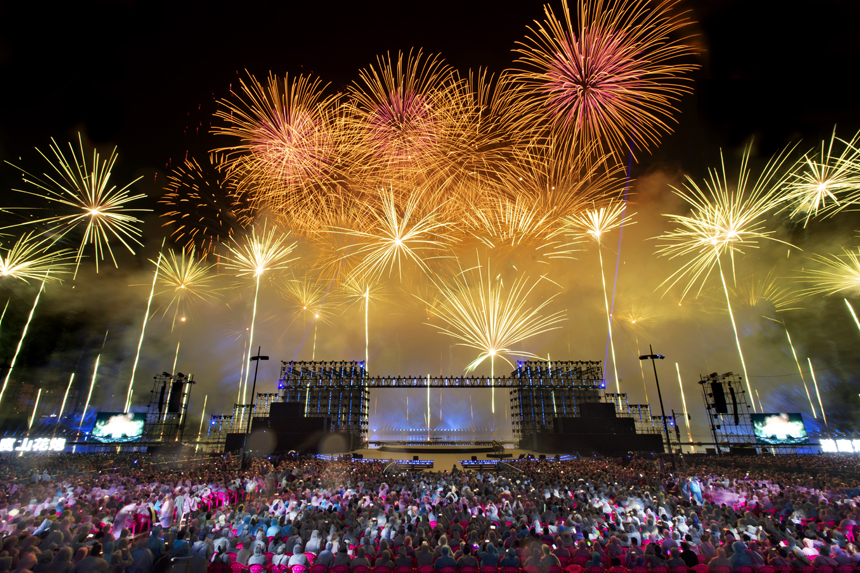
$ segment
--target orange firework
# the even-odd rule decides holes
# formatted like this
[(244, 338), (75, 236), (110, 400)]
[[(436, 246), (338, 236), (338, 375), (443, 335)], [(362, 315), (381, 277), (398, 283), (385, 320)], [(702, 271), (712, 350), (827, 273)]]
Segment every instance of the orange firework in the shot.
[(248, 200), (249, 206), (244, 212), (247, 222), (252, 221), (256, 212), (266, 209), (290, 220), (293, 230), (307, 230), (315, 227), (319, 197), (331, 193), (339, 177), (335, 135), (337, 97), (323, 95), (325, 87), (320, 80), (302, 76), (279, 78), (271, 74), (265, 86), (252, 77), (247, 81), (241, 80), (241, 93), (232, 93), (233, 99), (220, 101), (221, 107), (215, 114), (223, 123), (214, 127), (214, 134), (238, 138), (238, 144), (217, 150), (225, 153), (230, 180), (235, 185), (237, 197)]
[(377, 58), (377, 66), (360, 70), (361, 83), (352, 84), (349, 89), (346, 118), (347, 128), (360, 146), (355, 164), (366, 184), (374, 188), (389, 187), (393, 178), (414, 180), (428, 173), (432, 173), (432, 169), (448, 151), (446, 144), (455, 114), (462, 109), (460, 82), (453, 69), (435, 56), (424, 58), (420, 50), (413, 54), (398, 53), (395, 61), (390, 54)]
[(674, 104), (682, 95), (691, 91), (683, 76), (698, 66), (687, 61), (696, 51), (687, 38), (676, 39), (677, 34), (691, 24), (685, 12), (676, 12), (678, 0), (661, 0), (655, 7), (647, 0), (624, 0), (613, 3), (602, 0), (578, 0), (575, 16), (565, 1), (563, 19), (558, 19), (549, 6), (545, 6), (545, 20), (529, 28), (530, 34), (516, 51), (520, 56), (510, 74), (518, 89), (510, 92), (522, 108), (517, 127), (524, 130), (536, 129), (559, 137), (573, 147), (596, 142), (602, 155), (637, 148), (646, 150), (668, 131)]

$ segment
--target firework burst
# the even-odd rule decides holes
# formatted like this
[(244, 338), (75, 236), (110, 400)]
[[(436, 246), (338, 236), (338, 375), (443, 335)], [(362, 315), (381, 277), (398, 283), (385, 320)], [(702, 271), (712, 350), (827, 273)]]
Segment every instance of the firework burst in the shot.
[(278, 291), (285, 303), (288, 310), (293, 317), (289, 324), (291, 325), (300, 318), (305, 320), (310, 319), (318, 320), (325, 323), (330, 323), (337, 306), (334, 293), (329, 287), (331, 283), (306, 272), (294, 273), (292, 278), (279, 283)]
[[(548, 5), (544, 7), (546, 19), (529, 28), (530, 33), (515, 51), (520, 55), (510, 75), (517, 88), (510, 93), (519, 101), (522, 119), (516, 124), (523, 130), (547, 129), (574, 147), (596, 143), (601, 155), (637, 147), (645, 150), (658, 143), (662, 134), (670, 131), (669, 125), (675, 102), (691, 91), (683, 75), (698, 66), (684, 61), (697, 52), (687, 38), (675, 39), (676, 35), (691, 24), (686, 12), (677, 12), (678, 0), (664, 0), (653, 6), (646, 0), (628, 0), (611, 4), (603, 0), (578, 0), (575, 17), (567, 3), (563, 2), (564, 18), (559, 20)], [(631, 141), (635, 133), (635, 146)]]
[(363, 306), (364, 310), (365, 338), (365, 371), (369, 364), (369, 310), (371, 306), (390, 300), (388, 284), (383, 281), (349, 273), (341, 285), (344, 298), (346, 302), (345, 310), (357, 305)]
[(190, 251), (181, 251), (177, 253), (169, 248), (167, 257), (160, 258), (158, 262), (150, 261), (159, 266), (159, 285), (164, 288), (155, 295), (168, 294), (172, 297), (164, 309), (163, 317), (173, 310), (172, 316), (171, 331), (175, 326), (177, 318), (184, 315), (194, 303), (211, 302), (217, 299), (217, 291), (215, 287), (215, 277), (213, 273), (214, 264), (206, 264), (205, 259), (195, 257), (195, 250), (192, 246)]
[(361, 146), (361, 169), (365, 174), (364, 178), (374, 189), (383, 186), (393, 177), (407, 174), (410, 178), (428, 171), (447, 153), (447, 132), (454, 122), (453, 116), (460, 109), (462, 90), (453, 69), (435, 56), (424, 58), (420, 50), (413, 54), (398, 53), (396, 61), (389, 54), (378, 58), (376, 65), (359, 71), (361, 82), (350, 86), (348, 97), (347, 126)]
[(719, 266), (724, 255), (730, 256), (733, 277), (735, 254), (745, 254), (745, 249), (758, 248), (759, 243), (768, 240), (792, 246), (774, 236), (774, 231), (766, 230), (766, 215), (776, 207), (782, 199), (779, 191), (781, 184), (779, 172), (788, 154), (787, 150), (769, 161), (754, 184), (750, 185), (750, 170), (748, 166), (751, 147), (743, 152), (737, 184), (730, 185), (722, 154), (720, 170), (711, 169), (703, 189), (688, 176), (683, 188), (673, 188), (673, 192), (687, 203), (691, 211), (691, 215), (665, 215), (676, 228), (656, 237), (665, 244), (658, 245), (658, 254), (672, 259), (689, 259), (659, 286), (668, 290), (680, 283), (684, 283), (682, 300), (697, 283), (701, 283), (700, 291), (715, 268)]
[[(860, 132), (850, 141), (838, 139), (835, 128), (829, 141), (822, 141), (820, 151), (811, 151), (803, 156), (795, 165), (785, 183), (785, 200), (787, 204), (781, 211), (788, 211), (792, 219), (802, 219), (805, 228), (811, 219), (820, 215), (832, 214), (849, 204), (855, 203), (860, 194), (856, 192), (860, 185), (860, 150), (857, 145), (860, 141)], [(840, 204), (839, 195), (850, 195)]]
[(56, 275), (71, 272), (63, 268), (73, 265), (74, 253), (66, 248), (52, 252), (48, 252), (51, 243), (50, 239), (39, 239), (31, 232), (22, 236), (10, 247), (6, 250), (5, 255), (0, 254), (0, 277), (12, 277), (23, 281), (29, 284), (29, 280), (40, 281), (58, 281), (62, 278)]
[(766, 229), (766, 215), (778, 205), (781, 199), (779, 171), (788, 154), (789, 149), (769, 161), (754, 184), (750, 186), (750, 172), (748, 165), (751, 148), (747, 147), (742, 156), (738, 181), (733, 189), (729, 184), (721, 152), (721, 172), (711, 168), (704, 190), (689, 177), (683, 189), (673, 188), (674, 193), (687, 202), (692, 212), (690, 215), (666, 215), (676, 227), (657, 237), (665, 243), (658, 246), (658, 254), (670, 258), (690, 258), (658, 287), (670, 289), (681, 281), (686, 281), (681, 300), (697, 282), (701, 282), (700, 292), (714, 268), (718, 269), (743, 369), (747, 387), (751, 400), (753, 395), (748, 376), (721, 259), (727, 254), (731, 260), (731, 271), (734, 278), (735, 255), (745, 253), (744, 248), (756, 248), (761, 241), (768, 240), (791, 245), (774, 237), (773, 232)]
[(230, 100), (220, 100), (221, 107), (214, 116), (222, 122), (214, 128), (214, 133), (239, 139), (237, 144), (217, 150), (225, 154), (228, 176), (238, 198), (247, 204), (241, 212), (243, 224), (252, 222), (256, 213), (262, 210), (269, 210), (294, 222), (293, 228), (305, 231), (317, 226), (318, 203), (327, 195), (335, 191), (334, 186), (339, 177), (337, 142), (337, 97), (324, 95), (325, 86), (320, 80), (302, 76), (280, 78), (270, 75), (265, 85), (253, 77), (241, 81), (241, 90)]
[(471, 372), (486, 360), (490, 359), (494, 374), (494, 361), (497, 357), (514, 367), (508, 357), (514, 355), (539, 359), (538, 355), (525, 351), (512, 349), (516, 344), (543, 333), (560, 328), (559, 324), (566, 319), (565, 313), (560, 311), (544, 315), (544, 311), (559, 294), (546, 297), (538, 306), (528, 306), (528, 298), (542, 281), (550, 281), (543, 275), (529, 286), (529, 278), (524, 275), (517, 278), (507, 290), (492, 274), (488, 260), (486, 274), (480, 263), (475, 267), (462, 270), (449, 281), (433, 280), (439, 292), (439, 298), (431, 304), (431, 312), (442, 324), (427, 324), (438, 329), (439, 333), (447, 335), (457, 340), (456, 345), (478, 350), (479, 355), (465, 367), (466, 372)]
[[(437, 215), (437, 207), (422, 215), (420, 211), (425, 193), (421, 190), (412, 191), (401, 206), (394, 190), (380, 190), (379, 195), (379, 205), (367, 205), (369, 218), (373, 221), (368, 231), (334, 227), (331, 232), (347, 234), (356, 237), (354, 244), (350, 245), (344, 257), (356, 257), (361, 259), (352, 272), (357, 275), (365, 275), (369, 277), (381, 276), (387, 272), (390, 277), (396, 265), (399, 277), (402, 281), (402, 259), (414, 262), (423, 272), (429, 272), (426, 260), (443, 256), (439, 253), (457, 242), (450, 232), (451, 224), (440, 220)], [(428, 257), (428, 253), (435, 255)]]
[(70, 142), (68, 158), (53, 138), (49, 148), (54, 159), (36, 149), (53, 169), (39, 177), (9, 163), (23, 173), (23, 180), (30, 189), (12, 189), (19, 192), (35, 196), (48, 202), (59, 214), (27, 221), (10, 226), (38, 225), (46, 228), (55, 241), (60, 240), (73, 230), (83, 226), (82, 236), (75, 259), (75, 277), (87, 245), (93, 244), (97, 273), (99, 260), (104, 260), (106, 250), (116, 267), (116, 261), (111, 246), (111, 238), (116, 239), (133, 254), (131, 243), (141, 245), (139, 238), (143, 233), (137, 226), (143, 222), (131, 213), (151, 211), (147, 209), (131, 209), (127, 205), (135, 200), (146, 198), (145, 194), (132, 195), (130, 188), (139, 178), (120, 188), (110, 185), (110, 175), (117, 158), (116, 147), (107, 159), (101, 162), (99, 152), (94, 149), (91, 165), (87, 165), (82, 139), (79, 133), (79, 156)]
[(732, 297), (742, 306), (770, 314), (800, 309), (797, 305), (801, 297), (794, 289), (782, 285), (775, 274), (776, 270), (772, 269), (762, 277), (754, 274), (736, 282), (731, 291)]
[(602, 254), (602, 246), (601, 239), (609, 232), (625, 225), (633, 224), (632, 216), (636, 213), (626, 214), (626, 202), (610, 200), (607, 204), (599, 207), (595, 206), (565, 218), (565, 223), (570, 233), (576, 237), (591, 237), (597, 242), (608, 329), (608, 334), (612, 356), (616, 387), (616, 392), (620, 394), (620, 382), (618, 378), (613, 335), (612, 334), (612, 319), (608, 297)]
[(828, 296), (848, 290), (853, 295), (860, 293), (860, 248), (855, 251), (843, 248), (843, 255), (814, 255), (810, 258), (823, 267), (818, 269), (804, 269), (798, 281), (811, 285), (799, 292), (804, 296), (819, 295)]
[[(262, 232), (258, 235), (256, 231), (256, 227), (252, 227), (250, 235), (246, 235), (241, 243), (231, 236), (233, 243), (227, 246), (231, 256), (224, 264), (225, 268), (232, 270), (240, 277), (251, 275), (255, 278), (256, 284), (251, 324), (249, 330), (248, 361), (252, 350), (254, 330), (257, 312), (257, 303), (261, 276), (267, 271), (279, 270), (287, 268), (287, 264), (293, 260), (288, 258), (296, 247), (296, 242), (288, 243), (289, 233), (281, 233), (276, 226), (269, 227), (264, 223)], [(245, 372), (242, 393), (243, 405), (246, 397), (247, 383), (250, 367)]]
[[(315, 354), (317, 335), (319, 324), (331, 324), (339, 305), (332, 287), (334, 281), (325, 281), (306, 272), (300, 272), (298, 277), (294, 275), (291, 279), (280, 283), (278, 290), (289, 314), (293, 317), (282, 334), (281, 339), (285, 335), (291, 326), (301, 317), (304, 330), (307, 326), (307, 321), (310, 320), (313, 330), (312, 360), (315, 360)], [(281, 318), (279, 311), (277, 318)]]
[(201, 256), (205, 256), (223, 243), (229, 241), (229, 237), (242, 228), (238, 213), (245, 210), (232, 195), (226, 179), (226, 165), (220, 155), (212, 153), (202, 164), (193, 158), (186, 160), (169, 175), (165, 194), (159, 199), (159, 203), (170, 209), (161, 215), (166, 221), (162, 226), (171, 228), (171, 238), (186, 248), (196, 248)]

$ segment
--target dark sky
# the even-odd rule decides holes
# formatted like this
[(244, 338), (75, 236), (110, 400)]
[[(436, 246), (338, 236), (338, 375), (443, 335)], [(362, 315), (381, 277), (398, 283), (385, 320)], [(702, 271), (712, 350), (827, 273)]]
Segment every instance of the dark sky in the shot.
[[(51, 137), (64, 138), (82, 128), (93, 142), (119, 144), (124, 168), (161, 166), (183, 154), (189, 146), (186, 127), (193, 136), (202, 121), (206, 127), (214, 98), (224, 97), (244, 68), (257, 75), (314, 72), (340, 90), (379, 53), (417, 47), (439, 54), (460, 70), (485, 66), (498, 73), (511, 63), (514, 43), (523, 37), (526, 25), (542, 15), (542, 1), (507, 2), (472, 0), (465, 2), (279, 2), (259, 3), (105, 2), (55, 3), (48, 9), (36, 2), (0, 2), (0, 73), (4, 79), (0, 97), (0, 158), (25, 154)], [(800, 136), (815, 139), (837, 123), (849, 133), (860, 127), (860, 100), (855, 89), (860, 42), (860, 5), (849, 0), (824, 0), (813, 3), (758, 1), (691, 0), (682, 4), (693, 12), (704, 49), (693, 95), (682, 102), (677, 136), (667, 138), (656, 159), (701, 153), (711, 162), (713, 147), (737, 145), (755, 134), (768, 152)]]
[[(437, 53), (461, 71), (484, 66), (497, 73), (512, 64), (514, 43), (524, 37), (527, 25), (543, 16), (542, 1), (358, 2), (185, 3), (145, 1), (41, 3), (0, 1), (0, 160), (23, 158), (24, 165), (40, 165), (33, 147), (46, 148), (52, 136), (62, 144), (80, 131), (94, 144), (119, 146), (120, 158), (115, 170), (118, 182), (144, 175), (138, 188), (154, 197), (162, 192), (166, 172), (190, 151), (198, 156), (219, 143), (206, 133), (216, 99), (226, 97), (245, 69), (256, 75), (314, 72), (338, 91), (358, 77), (358, 71), (384, 52), (422, 48), (427, 53)], [(805, 146), (814, 146), (838, 124), (840, 135), (849, 136), (860, 130), (857, 71), (860, 60), (860, 3), (850, 0), (822, 0), (806, 3), (763, 0), (687, 0), (681, 5), (691, 10), (702, 49), (693, 92), (678, 104), (677, 125), (650, 157), (644, 155), (633, 173), (638, 179), (658, 171), (689, 173), (698, 178), (718, 162), (718, 148), (735, 150), (754, 136), (762, 158), (802, 138)], [(138, 256), (140, 269), (162, 241), (157, 223), (151, 220), (145, 227), (147, 254)], [(5, 198), (18, 173), (0, 162), (0, 184)], [(90, 354), (96, 354), (104, 336), (104, 324), (91, 332)], [(838, 345), (852, 356), (833, 358), (833, 362), (854, 359), (853, 344)], [(808, 343), (821, 346), (830, 339), (826, 332)], [(836, 305), (831, 313), (844, 319), (844, 309)], [(79, 338), (70, 334), (68, 348), (76, 347)], [(131, 279), (120, 277), (117, 284), (128, 285)], [(560, 15), (560, 2), (550, 3)], [(34, 361), (32, 348), (26, 362)]]

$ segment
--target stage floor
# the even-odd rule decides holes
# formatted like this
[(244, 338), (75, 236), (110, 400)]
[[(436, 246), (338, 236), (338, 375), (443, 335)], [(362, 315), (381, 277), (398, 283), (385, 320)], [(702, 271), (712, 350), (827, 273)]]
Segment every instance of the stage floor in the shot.
[[(481, 446), (449, 446), (447, 451), (439, 451), (444, 448), (437, 446), (428, 446), (424, 452), (421, 446), (410, 446), (407, 451), (385, 451), (378, 448), (359, 449), (354, 452), (363, 455), (365, 459), (402, 460), (411, 460), (416, 454), (420, 460), (433, 460), (434, 464), (433, 471), (451, 470), (454, 466), (462, 470), (459, 460), (470, 460), (473, 454), (480, 461), (499, 461), (496, 459), (488, 458), (486, 453), (478, 453), (474, 450), (485, 449)], [(537, 454), (528, 450), (512, 449), (505, 449), (503, 453), (513, 455), (505, 460), (518, 459), (521, 454), (532, 454), (537, 458)]]

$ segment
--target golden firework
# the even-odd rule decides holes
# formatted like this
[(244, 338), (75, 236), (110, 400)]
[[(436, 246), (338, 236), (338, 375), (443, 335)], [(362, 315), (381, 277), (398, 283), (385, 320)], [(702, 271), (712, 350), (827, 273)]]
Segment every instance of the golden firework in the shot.
[(358, 71), (362, 82), (352, 84), (349, 89), (346, 106), (346, 126), (359, 146), (355, 166), (366, 185), (376, 188), (390, 185), (391, 179), (406, 178), (413, 181), (436, 165), (447, 153), (448, 130), (455, 124), (453, 117), (460, 110), (462, 90), (453, 69), (436, 56), (424, 58), (422, 51), (398, 53), (395, 61), (390, 54), (377, 58), (376, 65)]
[[(860, 132), (850, 141), (845, 141), (836, 137), (835, 126), (829, 142), (822, 141), (820, 151), (811, 151), (804, 155), (795, 165), (785, 183), (785, 200), (787, 204), (781, 211), (789, 211), (791, 218), (802, 218), (806, 228), (810, 219), (819, 215), (833, 214), (848, 204), (856, 202), (857, 190), (860, 186), (860, 150), (857, 146), (860, 141)], [(855, 196), (840, 203), (839, 195), (850, 194), (853, 190)]]
[(843, 255), (814, 255), (810, 258), (819, 264), (822, 268), (804, 269), (798, 279), (802, 283), (810, 285), (799, 292), (804, 296), (819, 295), (827, 296), (846, 291), (854, 295), (860, 293), (860, 248), (853, 250), (842, 248)]
[(388, 298), (388, 287), (387, 283), (377, 279), (351, 273), (347, 275), (342, 283), (343, 294), (347, 302), (346, 309), (358, 304), (364, 307), (365, 341), (365, 368), (366, 372), (369, 365), (369, 310), (371, 306), (379, 302), (386, 302)]
[(669, 126), (676, 101), (691, 90), (684, 75), (699, 66), (687, 60), (696, 53), (689, 37), (677, 38), (691, 23), (686, 12), (678, 11), (679, 0), (663, 0), (654, 5), (646, 0), (626, 0), (611, 3), (604, 0), (577, 0), (575, 16), (567, 3), (563, 1), (563, 19), (557, 18), (549, 6), (544, 6), (545, 20), (528, 29), (530, 33), (515, 51), (519, 54), (516, 68), (508, 73), (516, 87), (509, 93), (517, 101), (519, 114), (516, 124), (520, 130), (548, 132), (567, 142), (568, 147), (584, 149), (588, 144), (596, 144), (600, 156), (638, 148), (646, 150), (658, 143), (662, 134), (672, 131)]
[(687, 202), (691, 211), (691, 215), (667, 215), (676, 227), (657, 237), (665, 243), (658, 246), (658, 255), (671, 258), (689, 258), (658, 287), (668, 290), (682, 280), (687, 281), (680, 299), (682, 300), (696, 282), (701, 282), (700, 293), (714, 267), (718, 269), (749, 394), (753, 396), (731, 304), (730, 295), (722, 265), (722, 257), (728, 254), (731, 260), (733, 278), (735, 253), (745, 253), (744, 248), (756, 248), (761, 241), (770, 240), (792, 246), (776, 237), (766, 227), (766, 217), (781, 201), (779, 190), (782, 182), (779, 172), (790, 150), (784, 151), (768, 161), (755, 183), (750, 185), (750, 172), (748, 165), (751, 147), (747, 147), (742, 156), (738, 180), (734, 188), (730, 187), (721, 152), (721, 172), (711, 168), (704, 190), (689, 177), (683, 189), (673, 188), (674, 193)]
[(72, 265), (74, 260), (74, 253), (68, 249), (62, 249), (52, 252), (47, 251), (53, 242), (48, 239), (40, 239), (31, 232), (20, 237), (10, 247), (5, 250), (5, 254), (0, 254), (0, 277), (10, 277), (21, 280), (29, 284), (29, 280), (48, 282), (61, 280), (60, 274), (71, 272), (64, 268)]
[(776, 313), (800, 309), (797, 304), (801, 298), (800, 294), (792, 288), (782, 285), (776, 274), (776, 270), (772, 269), (763, 276), (754, 274), (736, 282), (735, 287), (730, 289), (734, 299), (747, 308), (760, 310), (761, 312)]
[(402, 259), (413, 261), (422, 271), (429, 272), (426, 260), (443, 256), (442, 252), (457, 241), (450, 233), (451, 223), (438, 220), (437, 207), (422, 215), (419, 210), (425, 193), (421, 188), (410, 193), (401, 206), (393, 190), (383, 190), (379, 192), (379, 205), (367, 205), (367, 213), (372, 222), (368, 231), (345, 228), (332, 228), (331, 232), (355, 236), (355, 243), (346, 248), (345, 257), (356, 257), (361, 259), (351, 273), (373, 277), (381, 276), (387, 272), (390, 278), (396, 264), (398, 277), (402, 279)]
[(171, 295), (171, 299), (165, 307), (163, 317), (173, 310), (171, 330), (175, 327), (177, 318), (181, 316), (184, 321), (184, 316), (195, 303), (212, 302), (217, 299), (217, 290), (215, 286), (214, 264), (207, 264), (204, 258), (196, 258), (194, 246), (188, 251), (182, 250), (177, 253), (173, 249), (168, 249), (168, 256), (152, 262), (159, 267), (158, 284), (163, 289), (155, 295), (167, 294)]
[(570, 233), (575, 237), (592, 237), (597, 243), (608, 330), (616, 387), (616, 392), (620, 394), (620, 383), (617, 372), (617, 366), (612, 329), (612, 319), (603, 264), (601, 238), (611, 231), (633, 223), (632, 218), (635, 213), (627, 214), (626, 210), (627, 206), (626, 202), (610, 200), (607, 204), (597, 207), (596, 205), (581, 212), (566, 217), (564, 221)]
[(788, 155), (788, 149), (769, 160), (756, 181), (751, 185), (748, 165), (751, 147), (747, 147), (742, 155), (737, 184), (730, 185), (722, 154), (720, 170), (711, 169), (703, 188), (689, 177), (682, 188), (673, 188), (673, 192), (687, 203), (691, 213), (687, 215), (665, 214), (676, 227), (657, 237), (664, 244), (658, 245), (658, 255), (674, 259), (687, 259), (682, 266), (659, 285), (667, 290), (684, 281), (682, 300), (697, 282), (701, 282), (700, 291), (712, 271), (720, 264), (722, 256), (728, 254), (731, 260), (733, 277), (735, 254), (744, 254), (746, 249), (757, 248), (760, 242), (768, 240), (791, 245), (773, 236), (775, 231), (767, 230), (766, 215), (777, 207), (782, 199), (780, 192), (781, 180), (780, 170)]
[(287, 310), (293, 317), (288, 326), (292, 325), (298, 319), (317, 321), (330, 324), (339, 306), (338, 292), (334, 287), (333, 281), (325, 280), (321, 277), (315, 276), (307, 271), (298, 273), (294, 272), (291, 278), (279, 283), (278, 291), (286, 305)]
[(271, 74), (264, 85), (251, 75), (247, 81), (241, 80), (241, 91), (232, 93), (233, 99), (220, 101), (221, 108), (214, 114), (221, 122), (212, 129), (216, 135), (224, 135), (239, 139), (237, 144), (216, 150), (225, 154), (227, 172), (238, 199), (246, 203), (241, 213), (243, 223), (252, 223), (256, 213), (267, 210), (291, 221), (291, 227), (304, 232), (317, 226), (318, 203), (325, 202), (325, 196), (334, 192), (340, 169), (336, 137), (338, 121), (336, 96), (324, 96), (325, 85), (319, 80), (304, 76), (279, 78)]
[[(241, 243), (231, 236), (233, 243), (227, 246), (231, 256), (224, 264), (225, 268), (233, 270), (238, 277), (253, 275), (256, 284), (252, 316), (249, 330), (248, 357), (249, 361), (253, 347), (254, 328), (256, 319), (260, 279), (264, 272), (287, 268), (287, 264), (293, 260), (288, 258), (296, 247), (296, 242), (288, 243), (289, 233), (281, 233), (275, 225), (269, 228), (267, 222), (264, 222), (263, 229), (259, 236), (256, 232), (256, 226), (252, 227), (250, 235), (246, 234)], [(244, 403), (246, 396), (248, 376), (250, 368), (247, 368), (240, 392)]]
[(110, 176), (117, 157), (116, 147), (107, 159), (101, 162), (99, 152), (94, 149), (91, 165), (87, 165), (81, 135), (78, 134), (80, 155), (69, 143), (70, 157), (65, 155), (54, 139), (49, 147), (54, 159), (37, 149), (40, 155), (50, 164), (53, 171), (36, 176), (15, 165), (9, 164), (23, 172), (23, 180), (31, 189), (12, 189), (47, 201), (59, 214), (27, 221), (4, 228), (28, 225), (38, 225), (46, 227), (56, 242), (73, 230), (83, 225), (83, 232), (75, 259), (75, 277), (87, 244), (93, 245), (97, 273), (99, 260), (104, 260), (105, 249), (116, 266), (116, 262), (109, 239), (115, 238), (133, 254), (133, 249), (129, 243), (142, 244), (139, 239), (143, 234), (137, 226), (143, 222), (131, 213), (147, 212), (151, 209), (130, 209), (127, 203), (147, 197), (145, 194), (132, 195), (130, 188), (140, 177), (120, 188), (110, 185)]
[(290, 232), (283, 233), (274, 225), (269, 227), (268, 222), (264, 222), (262, 232), (257, 234), (257, 226), (252, 226), (250, 234), (246, 234), (241, 241), (231, 236), (231, 243), (226, 246), (230, 253), (230, 257), (222, 263), (225, 268), (234, 271), (238, 277), (250, 275), (258, 277), (266, 271), (283, 269), (287, 268), (287, 263), (292, 262), (296, 258), (289, 258), (296, 246), (296, 242), (288, 243)]
[(533, 358), (540, 358), (533, 353), (512, 348), (518, 343), (543, 333), (560, 328), (559, 324), (566, 319), (565, 312), (559, 311), (544, 315), (542, 313), (559, 294), (552, 294), (535, 306), (528, 305), (528, 300), (535, 289), (542, 281), (552, 282), (543, 275), (529, 286), (529, 278), (524, 275), (519, 276), (508, 289), (504, 288), (499, 280), (493, 277), (488, 260), (486, 274), (479, 262), (476, 267), (462, 269), (449, 280), (433, 279), (439, 293), (439, 298), (431, 304), (431, 312), (442, 324), (427, 324), (438, 329), (439, 333), (447, 335), (457, 340), (456, 345), (475, 349), (480, 353), (465, 369), (469, 373), (490, 358), (494, 377), (494, 360), (497, 356), (513, 367), (513, 363), (507, 358), (514, 355)]

